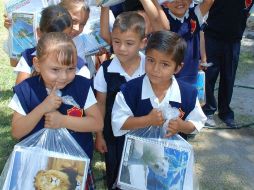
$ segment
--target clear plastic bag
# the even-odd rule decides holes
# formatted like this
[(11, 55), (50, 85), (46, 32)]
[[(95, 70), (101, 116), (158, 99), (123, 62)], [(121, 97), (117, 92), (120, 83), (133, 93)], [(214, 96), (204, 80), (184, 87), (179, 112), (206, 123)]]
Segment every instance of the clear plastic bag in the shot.
[(163, 116), (166, 120), (163, 126), (153, 126), (132, 131), (126, 135), (124, 147), (117, 181), (117, 185), (122, 189), (142, 190), (145, 189), (151, 190), (156, 189), (168, 190), (169, 189), (186, 190), (186, 189), (190, 190), (195, 189), (193, 181), (194, 177), (193, 167), (194, 165), (194, 155), (192, 146), (179, 135), (175, 135), (169, 138), (165, 137), (167, 125), (170, 120), (180, 116), (180, 111), (169, 104), (159, 105), (158, 103), (157, 109), (162, 110)]
[(0, 189), (6, 190), (13, 189), (11, 190), (35, 189), (46, 190), (54, 188), (59, 189), (84, 189), (90, 161), (87, 155), (65, 128), (55, 129), (47, 129), (45, 128), (23, 140), (14, 146), (14, 149), (3, 169), (0, 182)]
[(43, 8), (48, 6), (48, 2), (45, 0), (5, 0), (4, 3), (5, 9), (5, 13), (8, 19), (12, 21), (11, 27), (9, 28), (8, 47), (8, 51), (9, 57), (19, 59), (22, 52), (26, 49), (34, 47), (36, 44), (37, 38), (36, 33), (36, 29), (38, 25), (40, 17), (40, 13)]

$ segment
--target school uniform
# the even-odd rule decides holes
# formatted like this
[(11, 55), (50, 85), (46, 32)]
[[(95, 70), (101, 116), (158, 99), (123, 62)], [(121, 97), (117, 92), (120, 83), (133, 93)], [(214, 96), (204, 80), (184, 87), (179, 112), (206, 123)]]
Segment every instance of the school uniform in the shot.
[[(63, 89), (57, 91), (57, 94), (62, 97), (63, 102), (58, 110), (61, 113), (65, 115), (80, 117), (85, 117), (84, 110), (97, 103), (91, 88), (91, 81), (83, 77), (79, 76), (75, 76), (74, 80), (70, 83)], [(30, 77), (14, 87), (15, 94), (9, 105), (10, 109), (11, 108), (20, 114), (25, 116), (29, 113), (42, 102), (43, 102), (50, 92), (45, 86), (43, 80), (38, 76)], [(93, 137), (91, 132), (77, 132), (67, 129), (70, 133), (77, 142), (86, 153), (90, 159), (92, 159), (93, 151)], [(32, 131), (28, 134), (21, 139), (23, 139), (35, 133), (44, 127), (45, 119), (43, 116), (41, 119)], [(86, 189), (93, 189), (94, 184), (91, 170), (89, 169), (86, 185)]]
[(136, 71), (130, 76), (125, 72), (120, 63), (120, 62), (116, 56), (111, 60), (104, 62), (99, 69), (94, 79), (94, 87), (96, 91), (107, 94), (106, 101), (106, 105), (104, 123), (104, 127), (103, 132), (107, 147), (108, 151), (105, 155), (106, 166), (107, 180), (107, 184), (108, 188), (112, 188), (114, 184), (118, 174), (118, 170), (121, 158), (124, 141), (124, 137), (114, 137), (112, 130), (111, 121), (111, 115), (112, 109), (116, 94), (120, 91), (120, 86), (130, 80), (139, 77), (145, 73), (145, 57), (143, 53), (139, 53), (141, 59), (140, 64)]
[(185, 14), (182, 18), (179, 18), (172, 14), (168, 8), (163, 8), (166, 15), (169, 21), (170, 25), (170, 30), (176, 33), (177, 33), (185, 39), (187, 43), (187, 47), (184, 59), (184, 63), (183, 67), (180, 71), (180, 72), (176, 74), (176, 78), (180, 78), (182, 80), (191, 84), (195, 85), (197, 80), (198, 69), (200, 56), (200, 35), (201, 25), (203, 24), (204, 18), (201, 13), (200, 10), (199, 5), (196, 6), (188, 9)]
[[(30, 74), (34, 71), (33, 63), (33, 59), (36, 55), (36, 49), (35, 47), (33, 48), (26, 49), (23, 53), (22, 51), (22, 55), (17, 65), (14, 69), (14, 71), (18, 73), (19, 72), (24, 72)], [(78, 56), (77, 59), (76, 74), (87, 78), (90, 79), (90, 73), (86, 65), (86, 64), (82, 58)]]
[[(117, 94), (113, 108), (112, 113), (112, 125), (113, 131), (115, 136), (122, 136), (129, 132), (129, 130), (123, 130), (121, 129), (126, 120), (131, 116), (138, 117), (148, 115), (153, 108), (157, 108), (164, 107), (169, 103), (171, 107), (175, 108), (180, 109), (181, 116), (183, 120), (193, 123), (196, 128), (196, 131), (200, 131), (204, 125), (206, 118), (200, 106), (199, 102), (197, 98), (197, 90), (192, 86), (187, 83), (183, 82), (172, 77), (172, 84), (168, 89), (164, 98), (159, 104), (158, 99), (152, 89), (151, 84), (147, 75), (142, 76), (129, 82), (122, 86), (121, 91)], [(182, 134), (185, 138), (187, 137), (183, 134)]]
[(225, 0), (221, 1), (215, 1), (209, 12), (209, 15), (207, 21), (207, 25), (204, 30), (206, 47), (207, 61), (214, 64), (205, 71), (206, 77), (206, 103), (203, 109), (206, 115), (211, 115), (215, 113), (217, 109), (217, 103), (214, 94), (214, 87), (219, 74), (220, 74), (220, 78), (218, 94), (218, 113), (220, 118), (229, 126), (233, 126), (234, 114), (233, 110), (230, 108), (230, 104), (233, 92), (235, 77), (239, 59), (241, 40), (246, 26), (246, 22), (250, 10), (253, 5), (254, 1), (242, 0), (243, 1), (235, 0)]

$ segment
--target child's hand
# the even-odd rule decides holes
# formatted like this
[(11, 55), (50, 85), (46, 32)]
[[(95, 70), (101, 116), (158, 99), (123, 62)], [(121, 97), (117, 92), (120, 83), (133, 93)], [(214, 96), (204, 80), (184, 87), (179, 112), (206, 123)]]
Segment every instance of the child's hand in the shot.
[(56, 91), (57, 90), (56, 85), (55, 85), (50, 93), (47, 97), (42, 103), (42, 105), (44, 109), (45, 113), (51, 112), (57, 110), (60, 106), (62, 104), (62, 100), (61, 97), (57, 96)]
[(8, 18), (6, 14), (2, 15), (4, 16), (4, 27), (7, 29), (9, 29), (12, 24), (12, 20)]
[(45, 116), (45, 122), (44, 127), (47, 128), (60, 128), (64, 126), (61, 125), (62, 117), (63, 116), (60, 112), (56, 111), (54, 111), (52, 112), (46, 113)]
[(171, 119), (168, 124), (167, 132), (165, 136), (166, 137), (170, 137), (180, 132), (182, 132), (183, 126), (184, 128), (184, 123), (185, 121), (178, 117), (179, 118)]
[(105, 140), (102, 134), (98, 135), (96, 135), (95, 144), (96, 149), (101, 153), (104, 154), (102, 153), (108, 152)]
[(155, 126), (162, 126), (165, 121), (163, 117), (163, 116), (162, 112), (157, 109), (154, 108), (148, 115), (150, 121), (150, 125)]

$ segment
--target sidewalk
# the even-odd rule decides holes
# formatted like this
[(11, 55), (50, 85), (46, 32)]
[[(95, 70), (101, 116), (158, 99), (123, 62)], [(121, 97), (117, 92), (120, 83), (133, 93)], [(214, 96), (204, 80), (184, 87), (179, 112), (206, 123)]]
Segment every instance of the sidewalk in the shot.
[[(190, 143), (194, 146), (196, 163), (195, 165), (196, 173), (199, 179), (199, 190), (249, 190), (254, 189), (254, 82), (254, 70), (250, 70), (245, 75), (240, 77), (240, 79), (236, 79), (233, 97), (231, 105), (236, 114), (248, 118), (248, 122), (239, 126), (243, 127), (239, 129), (225, 129), (221, 128), (213, 129), (203, 129), (195, 138), (190, 140)], [(254, 40), (244, 38), (242, 42), (242, 51), (247, 51), (253, 55), (254, 53)]]

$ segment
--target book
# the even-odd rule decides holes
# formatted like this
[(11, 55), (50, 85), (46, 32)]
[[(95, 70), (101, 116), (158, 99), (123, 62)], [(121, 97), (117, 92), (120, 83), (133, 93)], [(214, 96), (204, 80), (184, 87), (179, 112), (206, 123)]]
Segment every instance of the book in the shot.
[(36, 46), (36, 38), (35, 33), (34, 26), (36, 22), (36, 14), (34, 13), (17, 12), (13, 12), (12, 15), (12, 24), (10, 32), (10, 54), (12, 57), (16, 57), (20, 56), (22, 52), (26, 49), (31, 48)]
[(48, 4), (47, 0), (6, 0), (4, 1), (5, 9), (6, 13), (9, 14), (15, 11), (31, 12), (32, 10), (33, 12), (40, 11), (43, 7), (47, 7), (48, 5)]
[(59, 153), (55, 152), (48, 151), (44, 149), (18, 146), (15, 146), (12, 154), (10, 159), (9, 168), (5, 181), (2, 188), (3, 190), (16, 189), (18, 190), (25, 189), (84, 189), (86, 180), (87, 172), (89, 165), (89, 159), (72, 156)]
[(174, 136), (168, 139), (159, 139), (140, 137), (131, 134), (127, 134), (125, 140), (119, 172), (117, 184), (121, 189), (130, 190), (157, 189), (165, 190), (174, 189), (182, 190), (187, 188), (192, 190), (193, 182), (193, 175), (192, 171), (193, 163), (193, 151), (192, 146), (180, 137)]

